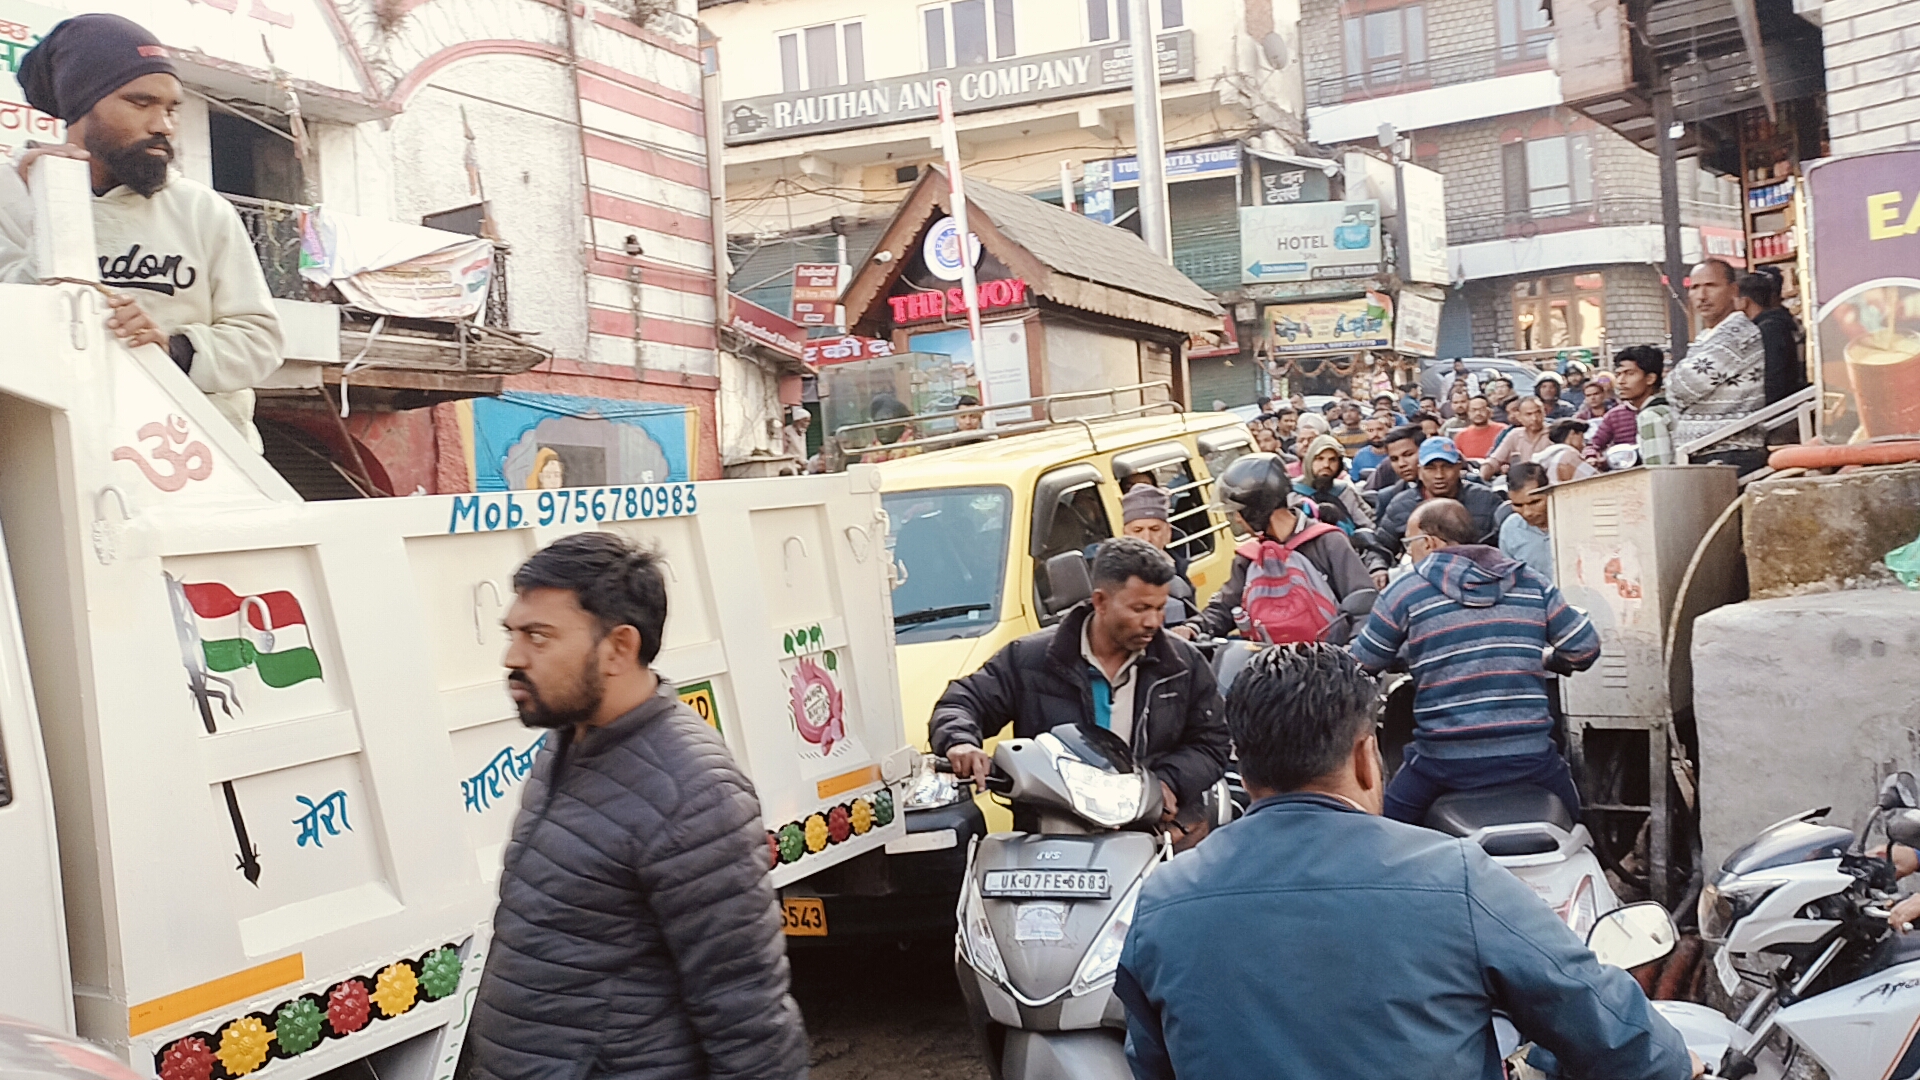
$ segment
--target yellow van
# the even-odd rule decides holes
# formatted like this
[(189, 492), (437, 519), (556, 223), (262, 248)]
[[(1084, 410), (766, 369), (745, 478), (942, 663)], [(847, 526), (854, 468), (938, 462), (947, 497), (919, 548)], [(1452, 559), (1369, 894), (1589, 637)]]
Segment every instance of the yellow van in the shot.
[[(1042, 430), (887, 461), (879, 465), (896, 579), (892, 596), (898, 668), (907, 736), (925, 750), (931, 711), (950, 680), (975, 671), (1006, 643), (1052, 624), (1063, 614), (1051, 601), (1044, 564), (1054, 555), (1081, 550), (1121, 533), (1121, 482), (1143, 474), (1172, 493), (1176, 547), (1185, 547), (1188, 574), (1202, 604), (1228, 579), (1235, 541), (1228, 522), (1215, 507), (1212, 480), (1230, 461), (1253, 450), (1246, 426), (1231, 414), (1210, 412), (1062, 422)], [(815, 874), (791, 890), (825, 898), (829, 936), (886, 935), (901, 938), (951, 929), (969, 841), (988, 830), (1011, 827), (1006, 809), (986, 798), (967, 801), (946, 775), (920, 771), (904, 805), (908, 835), (887, 845), (885, 858), (866, 856)]]

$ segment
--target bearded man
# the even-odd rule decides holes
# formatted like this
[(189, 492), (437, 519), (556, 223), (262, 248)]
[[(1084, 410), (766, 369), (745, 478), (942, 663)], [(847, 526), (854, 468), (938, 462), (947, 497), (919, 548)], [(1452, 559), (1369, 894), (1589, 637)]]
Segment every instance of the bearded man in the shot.
[(533, 555), (513, 576), (514, 599), (505, 616), (507, 685), (524, 724), (549, 731), (525, 788), (503, 865), (492, 943), (467, 1034), (474, 1080), (550, 1080), (554, 1077), (699, 1080), (717, 1076), (796, 1080), (807, 1076), (808, 1044), (790, 988), (781, 921), (769, 879), (764, 825), (753, 786), (736, 768), (724, 742), (650, 668), (661, 647), (668, 598), (660, 557), (610, 533), (583, 533), (562, 539)]
[(64, 20), (21, 58), (17, 75), (31, 107), (67, 122), (67, 143), (30, 145), (13, 169), (0, 170), (0, 281), (35, 284), (41, 277), (33, 257), (34, 211), (27, 185), (32, 163), (45, 155), (86, 160), (90, 171), (99, 280), (110, 289), (108, 328), (131, 349), (155, 344), (259, 450), (260, 438), (252, 423), (254, 391), (282, 362), (282, 338), (276, 312), (249, 234), (233, 206), (211, 189), (171, 171), (176, 114), (185, 93), (166, 48), (143, 27), (115, 14), (86, 14)]

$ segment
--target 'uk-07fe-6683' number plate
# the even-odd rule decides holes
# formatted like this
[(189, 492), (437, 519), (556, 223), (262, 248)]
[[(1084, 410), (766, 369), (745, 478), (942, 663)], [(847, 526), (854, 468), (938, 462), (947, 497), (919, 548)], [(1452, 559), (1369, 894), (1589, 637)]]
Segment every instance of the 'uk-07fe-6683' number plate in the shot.
[(1111, 894), (1108, 870), (1100, 869), (1071, 870), (1002, 869), (985, 871), (980, 893), (987, 898), (1108, 898)]

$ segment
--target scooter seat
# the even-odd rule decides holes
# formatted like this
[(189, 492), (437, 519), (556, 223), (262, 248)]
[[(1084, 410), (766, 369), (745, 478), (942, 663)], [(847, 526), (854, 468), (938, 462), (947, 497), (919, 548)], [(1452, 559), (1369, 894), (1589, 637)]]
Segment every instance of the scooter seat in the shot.
[(1531, 785), (1508, 785), (1445, 794), (1435, 801), (1426, 816), (1425, 824), (1429, 828), (1458, 837), (1467, 837), (1486, 827), (1530, 823), (1549, 823), (1571, 833), (1575, 825), (1572, 814), (1557, 796), (1544, 788)]

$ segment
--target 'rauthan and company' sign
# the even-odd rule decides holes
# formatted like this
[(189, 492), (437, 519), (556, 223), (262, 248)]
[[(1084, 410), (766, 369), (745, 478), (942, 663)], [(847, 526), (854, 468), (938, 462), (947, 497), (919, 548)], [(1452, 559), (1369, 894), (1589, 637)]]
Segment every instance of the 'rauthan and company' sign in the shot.
[[(987, 64), (877, 80), (830, 90), (793, 92), (732, 101), (724, 104), (727, 146), (934, 118), (937, 114), (933, 86), (943, 77), (953, 84), (955, 112), (966, 113), (1130, 88), (1132, 75), (1130, 44), (1104, 44)], [(1180, 29), (1157, 37), (1157, 56), (1161, 82), (1191, 81), (1194, 77), (1193, 31)]]

